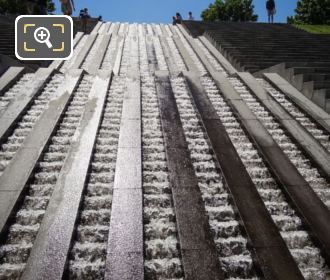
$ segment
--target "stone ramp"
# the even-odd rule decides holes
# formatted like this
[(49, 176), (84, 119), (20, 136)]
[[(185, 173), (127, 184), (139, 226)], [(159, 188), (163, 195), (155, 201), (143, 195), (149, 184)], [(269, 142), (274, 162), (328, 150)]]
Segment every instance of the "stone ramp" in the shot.
[[(3, 94), (0, 98), (4, 108), (16, 103), (20, 115), (10, 123), (0, 142), (0, 201), (0, 278), (43, 279), (222, 279), (233, 278), (296, 279), (313, 278), (326, 279), (329, 275), (329, 213), (330, 201), (328, 160), (330, 149), (329, 116), (276, 74), (269, 74), (257, 79), (246, 73), (238, 73), (228, 60), (203, 38), (193, 38), (180, 26), (101, 23), (89, 34), (77, 37), (73, 60), (42, 69), (48, 75), (44, 83), (38, 82), (34, 73), (21, 75), (20, 69), (12, 69), (2, 83)], [(28, 103), (23, 90), (33, 86), (33, 93)]]
[(330, 86), (329, 71), (330, 62), (328, 54), (329, 52), (330, 36), (310, 34), (289, 25), (283, 24), (241, 23), (229, 23), (227, 22), (215, 23), (193, 22), (187, 21), (182, 24), (194, 37), (204, 35), (235, 67), (241, 71), (249, 71), (257, 76), (265, 72), (277, 72), (291, 83), (299, 90), (321, 107), (329, 112), (328, 103)]

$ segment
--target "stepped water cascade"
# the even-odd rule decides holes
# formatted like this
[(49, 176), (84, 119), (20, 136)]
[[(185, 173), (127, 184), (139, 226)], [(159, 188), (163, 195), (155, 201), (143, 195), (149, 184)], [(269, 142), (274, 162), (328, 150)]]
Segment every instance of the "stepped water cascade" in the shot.
[(16, 98), (19, 93), (26, 87), (29, 81), (33, 78), (33, 74), (26, 74), (13, 86), (2, 96), (0, 96), (0, 112), (6, 109), (12, 100)]
[[(299, 142), (299, 137), (285, 126), (282, 119), (272, 112), (239, 72), (202, 37), (192, 37), (182, 25), (110, 23), (99, 22), (90, 34), (77, 34), (73, 57), (69, 60), (52, 64), (43, 75), (36, 73), (23, 73), (10, 81), (0, 97), (0, 279), (134, 279), (138, 280), (229, 279), (330, 279), (328, 225), (330, 201), (328, 169), (330, 154), (330, 129), (326, 113), (300, 101), (305, 99), (294, 91), (295, 98), (268, 77), (258, 78), (250, 77), (276, 105), (284, 109), (301, 133), (308, 136), (324, 161), (316, 161), (312, 150)], [(292, 190), (292, 183), (299, 179), (301, 194)], [(257, 130), (248, 126), (250, 120), (256, 124)], [(270, 145), (276, 152), (267, 154)], [(7, 82), (0, 76), (0, 86)], [(7, 115), (12, 116), (12, 125), (8, 121)], [(283, 170), (289, 164), (289, 171)]]
[(10, 162), (10, 161), (14, 156), (19, 148), (20, 148), (26, 137), (33, 128), (40, 116), (47, 108), (48, 103), (52, 100), (53, 96), (56, 92), (56, 90), (61, 82), (63, 82), (64, 76), (60, 74), (56, 74), (53, 78), (43, 91), (34, 102), (33, 106), (30, 109), (23, 117), (21, 121), (18, 123), (17, 127), (8, 138), (6, 142), (2, 143), (0, 150), (0, 175), (3, 171)]
[(28, 193), (23, 202), (21, 207), (17, 213), (13, 223), (10, 227), (8, 235), (4, 243), (0, 248), (0, 278), (19, 278), (24, 268), (44, 214), (57, 181), (57, 179), (65, 160), (69, 150), (76, 137), (75, 132), (81, 118), (91, 85), (91, 77), (86, 76), (82, 81), (73, 98), (60, 124), (56, 133), (51, 139), (48, 149), (44, 154), (42, 159), (38, 163), (37, 170), (31, 183), (27, 187)]

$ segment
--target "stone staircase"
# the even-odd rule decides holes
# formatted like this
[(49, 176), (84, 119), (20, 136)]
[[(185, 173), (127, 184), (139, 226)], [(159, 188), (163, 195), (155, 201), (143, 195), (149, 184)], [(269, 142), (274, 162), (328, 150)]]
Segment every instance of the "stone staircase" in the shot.
[[(50, 63), (50, 61), (21, 61), (16, 58), (15, 53), (15, 16), (0, 16), (0, 75), (4, 73), (9, 67), (25, 67), (27, 72), (35, 72), (40, 66), (47, 67)], [(87, 23), (87, 34), (91, 33), (91, 32), (98, 23), (97, 18), (90, 18)], [(77, 17), (73, 17), (74, 27), (74, 35), (78, 32), (82, 31), (82, 27), (81, 20)]]
[(264, 72), (276, 72), (286, 79), (321, 107), (330, 112), (330, 59), (329, 55), (330, 49), (330, 36), (310, 34), (286, 24), (275, 24), (271, 25), (262, 23), (234, 23), (224, 22), (210, 23), (185, 21), (183, 25), (194, 37), (204, 35), (239, 71), (248, 71), (259, 77)]

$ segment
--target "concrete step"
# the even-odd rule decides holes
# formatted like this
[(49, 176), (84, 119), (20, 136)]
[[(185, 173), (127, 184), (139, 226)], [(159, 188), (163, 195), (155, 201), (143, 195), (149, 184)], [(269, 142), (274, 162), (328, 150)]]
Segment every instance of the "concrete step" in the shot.
[(330, 81), (328, 80), (324, 81), (314, 81), (314, 90), (323, 89), (330, 89)]
[(304, 73), (303, 76), (303, 81), (330, 81), (330, 72), (328, 73)]
[[(313, 118), (315, 122), (316, 122), (324, 129), (330, 134), (330, 116), (322, 109), (316, 105), (281, 76), (275, 73), (265, 73), (264, 76), (268, 82), (269, 82), (283, 93), (299, 107)], [(329, 94), (330, 94), (330, 90), (328, 90)]]
[(306, 66), (308, 67), (295, 67), (293, 68), (294, 74), (314, 74), (321, 73), (319, 74), (326, 73), (330, 73), (330, 66), (328, 67), (310, 67)]
[(17, 80), (19, 80), (22, 75), (23, 75), (25, 70), (24, 67), (10, 67), (0, 78), (0, 96), (1, 96), (11, 87), (15, 84)]

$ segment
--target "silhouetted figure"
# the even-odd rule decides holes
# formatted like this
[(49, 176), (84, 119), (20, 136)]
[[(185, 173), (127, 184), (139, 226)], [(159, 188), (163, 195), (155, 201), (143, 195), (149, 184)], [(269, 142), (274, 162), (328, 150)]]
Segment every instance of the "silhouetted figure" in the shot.
[(72, 0), (60, 0), (61, 4), (61, 10), (64, 15), (66, 15), (71, 16), (73, 12), (74, 10), (75, 12), (74, 1)]
[(194, 18), (191, 11), (188, 13), (188, 20), (193, 21), (194, 19)]
[(268, 14), (268, 21), (269, 23), (273, 23), (274, 21), (274, 14), (276, 13), (276, 9), (275, 2), (274, 0), (268, 0), (266, 3), (266, 7)]
[(85, 8), (81, 10), (80, 11), (79, 16), (81, 20), (82, 26), (82, 31), (85, 33), (87, 33), (87, 24), (88, 20), (90, 17), (89, 12), (88, 14), (88, 10), (89, 9)]
[(27, 0), (26, 2), (27, 14), (30, 15), (31, 15), (35, 14), (35, 11), (38, 3), (37, 2), (39, 1), (35, 0)]
[(176, 15), (176, 23), (181, 24), (182, 22), (182, 18), (181, 14), (177, 12)]
[(175, 25), (176, 25), (177, 21), (175, 16), (173, 16), (172, 19), (172, 24)]
[(98, 21), (102, 22), (103, 20), (102, 16), (101, 14), (98, 18)]

